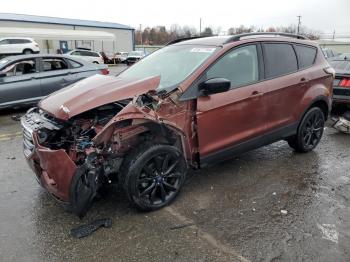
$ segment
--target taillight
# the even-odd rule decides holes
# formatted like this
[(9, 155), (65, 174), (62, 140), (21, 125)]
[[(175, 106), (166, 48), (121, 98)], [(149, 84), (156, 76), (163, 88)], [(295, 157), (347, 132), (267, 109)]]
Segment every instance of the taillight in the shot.
[(107, 68), (103, 69), (101, 71), (102, 76), (103, 75), (108, 75), (109, 73), (109, 69)]
[(339, 82), (339, 86), (342, 87), (350, 87), (350, 78), (344, 78)]

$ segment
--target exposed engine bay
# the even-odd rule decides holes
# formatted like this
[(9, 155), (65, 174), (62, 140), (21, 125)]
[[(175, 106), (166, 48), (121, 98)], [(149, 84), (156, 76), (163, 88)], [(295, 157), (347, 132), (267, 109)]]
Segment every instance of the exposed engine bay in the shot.
[[(129, 151), (137, 145), (146, 141), (154, 141), (161, 140), (166, 138), (167, 142), (172, 144), (181, 143), (176, 135), (167, 129), (146, 121), (130, 119), (123, 120), (111, 125), (110, 121), (130, 103), (134, 103), (140, 108), (147, 110), (155, 110), (159, 109), (161, 99), (157, 99), (149, 93), (139, 96), (134, 99), (126, 99), (98, 107), (75, 116), (66, 121), (58, 119), (41, 109), (37, 108), (31, 109), (22, 119), (22, 124), (24, 131), (24, 152), (28, 159), (35, 149), (35, 143), (39, 146), (45, 149), (49, 149), (54, 152), (63, 150), (76, 167), (70, 181), (69, 196), (59, 200), (65, 201), (68, 199), (72, 211), (80, 217), (84, 216), (90, 207), (93, 200), (105, 186), (118, 184), (119, 177), (118, 175), (125, 153)], [(99, 143), (95, 143), (94, 138), (107, 126), (113, 126), (110, 132), (104, 132), (110, 134), (109, 140)], [(59, 178), (50, 177), (47, 173), (45, 178), (55, 187)], [(36, 169), (39, 169), (40, 175), (36, 172), (39, 177), (43, 171), (39, 165), (40, 159), (38, 159)], [(33, 140), (33, 133), (35, 133), (36, 141)]]

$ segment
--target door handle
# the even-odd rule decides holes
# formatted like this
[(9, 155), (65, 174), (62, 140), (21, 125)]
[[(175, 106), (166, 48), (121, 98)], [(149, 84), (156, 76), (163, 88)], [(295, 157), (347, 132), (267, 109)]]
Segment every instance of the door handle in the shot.
[(255, 91), (252, 92), (250, 97), (256, 97), (264, 95), (262, 94), (264, 93), (255, 90)]
[(300, 80), (301, 83), (305, 83), (309, 81), (309, 79), (305, 77), (302, 77)]

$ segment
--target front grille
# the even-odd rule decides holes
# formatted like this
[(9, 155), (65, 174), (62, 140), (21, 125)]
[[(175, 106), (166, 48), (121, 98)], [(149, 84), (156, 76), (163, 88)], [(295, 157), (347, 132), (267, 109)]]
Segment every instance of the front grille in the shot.
[(21, 123), (23, 131), (23, 145), (24, 155), (28, 158), (32, 154), (34, 150), (34, 146), (33, 135), (34, 131), (42, 130), (47, 130), (51, 131), (54, 130), (58, 130), (63, 127), (59, 122), (55, 120), (55, 118), (36, 108), (33, 108), (28, 111), (26, 115), (21, 118)]
[(28, 125), (25, 121), (26, 120), (22, 119), (21, 124), (22, 124), (23, 134), (23, 146), (24, 154), (27, 158), (28, 157), (33, 153), (34, 149), (33, 135), (33, 131)]

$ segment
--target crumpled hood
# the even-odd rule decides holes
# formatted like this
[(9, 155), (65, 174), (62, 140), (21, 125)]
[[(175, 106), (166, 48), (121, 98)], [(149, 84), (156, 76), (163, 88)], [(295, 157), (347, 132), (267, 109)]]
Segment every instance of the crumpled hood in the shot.
[(39, 103), (39, 107), (58, 118), (63, 120), (67, 120), (74, 116), (89, 110), (106, 104), (140, 95), (157, 88), (160, 82), (160, 76), (146, 78), (141, 80), (137, 80), (133, 81), (124, 79), (119, 77), (98, 75), (94, 75), (56, 92), (48, 96)]

